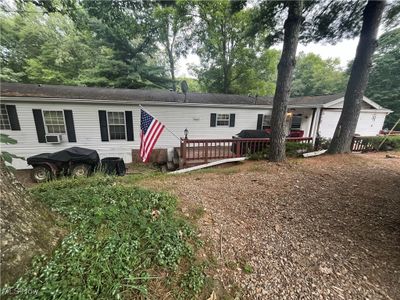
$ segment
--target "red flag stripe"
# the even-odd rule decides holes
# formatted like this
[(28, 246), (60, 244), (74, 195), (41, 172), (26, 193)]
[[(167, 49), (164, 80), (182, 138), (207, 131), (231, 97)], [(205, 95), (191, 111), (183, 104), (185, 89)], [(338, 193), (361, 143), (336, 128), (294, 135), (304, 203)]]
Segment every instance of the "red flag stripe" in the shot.
[(152, 124), (151, 124), (149, 129), (146, 134), (144, 139), (145, 141), (144, 146), (147, 151), (148, 146), (153, 138), (155, 132), (158, 130), (159, 126), (162, 126), (162, 124), (156, 120), (153, 120)]
[(161, 124), (162, 125), (158, 127), (157, 131), (155, 131), (152, 137), (149, 141), (149, 143), (147, 147), (145, 147), (145, 154), (144, 156), (147, 161), (153, 149), (154, 145), (157, 141), (159, 136), (163, 130), (164, 128), (165, 127)]
[(146, 150), (147, 154), (146, 159), (148, 159), (149, 158), (154, 146), (158, 139), (164, 128), (164, 127), (162, 124), (155, 133), (148, 148)]

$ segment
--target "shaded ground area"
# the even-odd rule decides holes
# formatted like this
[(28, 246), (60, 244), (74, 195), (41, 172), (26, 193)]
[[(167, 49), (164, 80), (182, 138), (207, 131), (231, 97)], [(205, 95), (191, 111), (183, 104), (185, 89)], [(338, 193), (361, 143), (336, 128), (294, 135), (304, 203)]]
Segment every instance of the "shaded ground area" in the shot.
[(181, 199), (180, 205), (183, 213), (197, 221), (202, 237), (206, 241), (205, 254), (215, 261), (215, 266), (210, 271), (233, 296), (252, 299), (400, 299), (400, 159), (387, 159), (383, 153), (319, 157), (305, 160), (294, 160), (286, 164), (278, 165), (265, 162), (247, 162), (238, 166), (194, 173), (187, 175), (149, 178), (140, 184), (154, 189), (171, 191)]

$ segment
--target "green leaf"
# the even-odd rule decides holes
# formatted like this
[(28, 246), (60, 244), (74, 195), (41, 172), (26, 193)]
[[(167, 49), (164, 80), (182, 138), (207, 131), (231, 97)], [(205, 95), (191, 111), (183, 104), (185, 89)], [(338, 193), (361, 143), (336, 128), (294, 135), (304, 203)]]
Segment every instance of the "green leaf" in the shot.
[(5, 134), (0, 134), (0, 143), (7, 144), (17, 144), (17, 140), (14, 139)]

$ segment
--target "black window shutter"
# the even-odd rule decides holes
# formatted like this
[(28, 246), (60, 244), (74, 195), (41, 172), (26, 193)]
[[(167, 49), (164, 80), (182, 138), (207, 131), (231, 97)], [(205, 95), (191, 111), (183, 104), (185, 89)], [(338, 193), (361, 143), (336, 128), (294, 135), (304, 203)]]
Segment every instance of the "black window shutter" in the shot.
[(261, 114), (258, 114), (257, 123), (257, 130), (262, 130), (263, 116), (265, 115)]
[(101, 140), (104, 141), (109, 141), (108, 133), (107, 116), (106, 111), (102, 110), (99, 110), (98, 112), (99, 116), (100, 128), (101, 136)]
[(15, 105), (6, 105), (6, 107), (10, 123), (11, 129), (12, 130), (21, 130), (20, 127), (19, 121)]
[(43, 116), (42, 115), (42, 111), (39, 109), (33, 109), (33, 114), (36, 130), (39, 144), (40, 143), (46, 143), (46, 139), (45, 135), (46, 135), (44, 124)]
[(129, 141), (134, 141), (133, 121), (132, 111), (125, 111), (125, 119), (126, 123), (127, 139)]
[(76, 136), (75, 132), (73, 115), (72, 110), (64, 110), (64, 114), (66, 126), (66, 129), (69, 143), (70, 142), (76, 142)]
[(211, 113), (210, 118), (210, 127), (216, 127), (216, 113)]
[(230, 120), (229, 127), (235, 127), (235, 114), (230, 114)]

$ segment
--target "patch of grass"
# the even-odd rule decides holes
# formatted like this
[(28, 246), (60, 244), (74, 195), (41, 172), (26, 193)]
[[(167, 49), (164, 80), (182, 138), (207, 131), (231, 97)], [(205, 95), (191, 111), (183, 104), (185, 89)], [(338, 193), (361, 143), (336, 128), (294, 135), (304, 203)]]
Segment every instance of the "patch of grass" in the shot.
[(245, 273), (249, 274), (253, 273), (253, 269), (252, 266), (246, 263), (243, 267), (244, 268), (242, 268)]
[(204, 207), (200, 206), (198, 207), (197, 207), (193, 210), (191, 214), (193, 219), (196, 220), (198, 220), (204, 216), (205, 212), (205, 211)]
[(127, 184), (135, 184), (141, 181), (146, 179), (157, 178), (161, 178), (166, 176), (168, 175), (159, 171), (152, 171), (150, 172), (140, 173), (136, 173), (128, 174), (122, 177), (118, 177), (117, 182)]
[(236, 270), (238, 266), (238, 263), (235, 261), (227, 261), (226, 263), (225, 261), (225, 266), (230, 269), (232, 270)]
[[(18, 294), (16, 299), (111, 299), (148, 297), (152, 294), (148, 289), (149, 283), (154, 280), (163, 281), (154, 270), (160, 270), (175, 279), (186, 295), (194, 296), (200, 292), (204, 284), (205, 276), (202, 267), (194, 265), (196, 249), (200, 244), (192, 227), (184, 220), (176, 216), (176, 199), (169, 195), (150, 191), (118, 183), (114, 177), (104, 176), (95, 176), (90, 178), (78, 179), (65, 179), (39, 185), (31, 190), (32, 194), (46, 204), (53, 210), (66, 217), (70, 233), (63, 241), (50, 258), (40, 256), (34, 261), (32, 269), (15, 283), (11, 288), (21, 291), (35, 291), (35, 294)], [(179, 273), (179, 266), (184, 261), (188, 265), (187, 272)]]
[(180, 293), (176, 293), (176, 299), (193, 299), (193, 297), (201, 292), (206, 283), (206, 276), (204, 272), (204, 263), (199, 265), (195, 265), (191, 266), (189, 270), (182, 277), (180, 286), (182, 290)]

